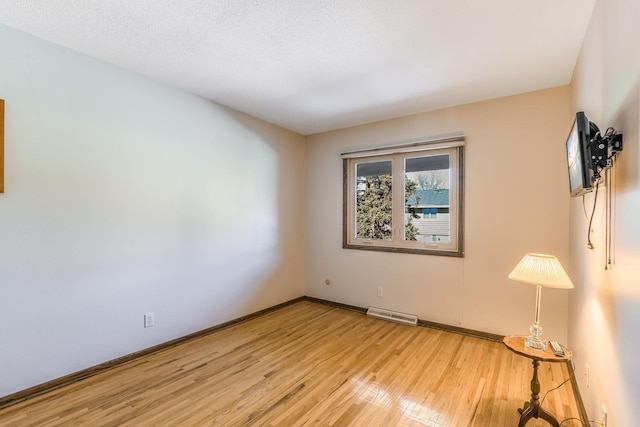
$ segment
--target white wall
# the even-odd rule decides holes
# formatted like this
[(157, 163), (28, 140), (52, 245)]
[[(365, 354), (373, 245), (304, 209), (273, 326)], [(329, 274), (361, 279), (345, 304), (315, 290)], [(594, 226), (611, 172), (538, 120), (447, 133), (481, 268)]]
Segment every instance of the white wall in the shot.
[[(611, 126), (624, 133), (624, 151), (619, 154), (615, 172), (615, 205), (613, 267), (605, 271), (605, 256), (604, 187), (600, 191), (593, 228), (594, 251), (586, 248), (586, 236), (588, 225), (583, 213), (582, 199), (571, 200), (571, 259), (570, 268), (577, 286), (570, 298), (569, 344), (573, 347), (579, 386), (590, 419), (601, 420), (601, 403), (609, 410), (609, 427), (640, 426), (640, 416), (637, 411), (637, 404), (640, 400), (640, 366), (637, 362), (640, 351), (640, 180), (639, 172), (640, 94), (640, 4), (637, 0), (609, 0), (597, 2), (572, 82), (572, 99), (573, 111), (582, 111), (603, 130)], [(593, 206), (595, 194), (585, 196), (586, 207)], [(585, 363), (589, 365), (590, 381), (587, 387)]]
[[(568, 264), (568, 183), (564, 142), (570, 129), (569, 88), (563, 87), (473, 104), (315, 135), (307, 137), (307, 242), (306, 295), (363, 307), (376, 306), (417, 314), (422, 319), (498, 334), (526, 333), (534, 315), (535, 287), (508, 280), (507, 275), (527, 252), (555, 253), (564, 264)], [(459, 131), (466, 133), (465, 258), (458, 258), (388, 253), (342, 249), (342, 161), (339, 153), (350, 149), (379, 146)], [(547, 336), (566, 342), (567, 328), (568, 291), (544, 289), (541, 320)], [(377, 297), (376, 288), (383, 286), (384, 297)], [(325, 279), (332, 281), (328, 287)]]
[[(6, 99), (5, 142), (5, 193), (0, 195), (0, 394), (2, 396), (303, 295), (304, 265), (304, 137), (5, 27), (0, 25), (0, 98)], [(143, 313), (155, 312), (156, 327), (143, 329)]]

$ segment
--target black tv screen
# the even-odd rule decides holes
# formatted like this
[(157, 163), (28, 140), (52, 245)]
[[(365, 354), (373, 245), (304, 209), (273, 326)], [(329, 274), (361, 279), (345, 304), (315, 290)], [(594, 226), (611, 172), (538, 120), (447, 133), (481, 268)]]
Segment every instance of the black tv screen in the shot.
[(566, 142), (567, 159), (569, 176), (570, 190), (571, 197), (579, 196), (592, 190), (593, 173), (589, 151), (590, 135), (589, 121), (583, 112), (578, 112)]

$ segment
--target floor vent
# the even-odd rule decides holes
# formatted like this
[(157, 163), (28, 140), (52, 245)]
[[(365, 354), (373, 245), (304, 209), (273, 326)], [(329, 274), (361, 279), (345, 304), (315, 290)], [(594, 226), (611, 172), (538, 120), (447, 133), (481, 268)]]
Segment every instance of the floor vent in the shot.
[(367, 316), (376, 318), (400, 323), (412, 326), (416, 326), (418, 318), (414, 315), (402, 313), (384, 309), (373, 307), (369, 307), (367, 311)]

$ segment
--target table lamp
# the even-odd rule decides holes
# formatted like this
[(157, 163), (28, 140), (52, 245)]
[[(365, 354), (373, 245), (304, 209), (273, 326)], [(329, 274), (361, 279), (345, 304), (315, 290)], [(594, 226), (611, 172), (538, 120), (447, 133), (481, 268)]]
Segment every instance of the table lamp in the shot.
[(547, 349), (547, 341), (542, 338), (543, 329), (540, 325), (540, 311), (541, 291), (542, 287), (569, 289), (573, 288), (573, 284), (557, 258), (552, 255), (528, 253), (521, 260), (509, 275), (509, 279), (538, 286), (537, 287), (536, 296), (535, 321), (530, 327), (531, 336), (526, 339), (526, 346), (533, 349), (543, 350)]

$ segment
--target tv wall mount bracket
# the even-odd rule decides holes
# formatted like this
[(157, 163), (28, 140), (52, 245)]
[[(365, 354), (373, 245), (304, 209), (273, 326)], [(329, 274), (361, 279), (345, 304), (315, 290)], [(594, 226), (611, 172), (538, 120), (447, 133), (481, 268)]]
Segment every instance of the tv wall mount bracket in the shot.
[(608, 128), (602, 136), (598, 127), (593, 122), (589, 122), (590, 132), (589, 152), (591, 157), (595, 179), (599, 178), (602, 171), (612, 166), (612, 160), (618, 152), (622, 151), (623, 147), (623, 135), (612, 128)]

